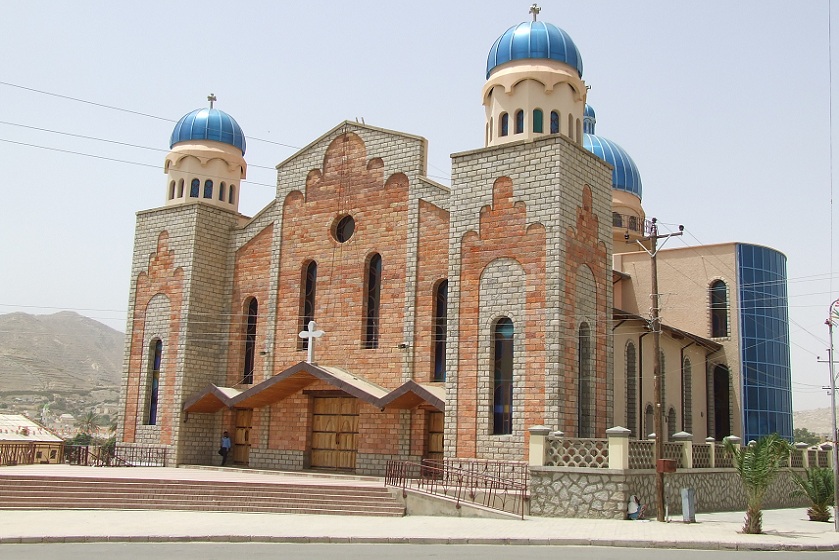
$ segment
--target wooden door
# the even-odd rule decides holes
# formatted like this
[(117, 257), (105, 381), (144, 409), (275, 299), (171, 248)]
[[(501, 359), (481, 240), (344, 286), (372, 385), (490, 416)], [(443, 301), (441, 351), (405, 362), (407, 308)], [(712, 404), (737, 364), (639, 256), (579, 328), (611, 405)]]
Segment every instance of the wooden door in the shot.
[(432, 461), (442, 461), (444, 454), (444, 412), (428, 412), (428, 426), (427, 431), (426, 454), (425, 459)]
[(326, 468), (342, 470), (355, 470), (356, 461), (358, 438), (358, 400), (351, 397), (315, 397), (313, 403), (311, 462), (312, 468)]
[(252, 428), (252, 421), (253, 409), (235, 409), (235, 430), (233, 442), (233, 464), (247, 466), (249, 461), (250, 437), (250, 432)]

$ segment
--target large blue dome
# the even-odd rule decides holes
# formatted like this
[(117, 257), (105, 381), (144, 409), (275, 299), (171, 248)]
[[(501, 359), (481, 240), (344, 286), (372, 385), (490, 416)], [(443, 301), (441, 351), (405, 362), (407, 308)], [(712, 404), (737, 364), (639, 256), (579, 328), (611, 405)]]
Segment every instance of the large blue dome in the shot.
[(617, 144), (607, 139), (586, 132), (583, 136), (583, 147), (613, 166), (612, 179), (612, 185), (614, 189), (626, 191), (635, 194), (640, 200), (642, 197), (642, 185), (639, 171), (635, 163), (626, 151)]
[(626, 191), (635, 194), (640, 200), (642, 197), (642, 187), (640, 174), (635, 163), (626, 151), (613, 141), (595, 135), (596, 113), (590, 105), (586, 103), (584, 111), (584, 124), (583, 147), (607, 162), (613, 166), (612, 185), (614, 189)]
[(211, 140), (234, 146), (240, 149), (244, 156), (246, 148), (246, 141), (242, 130), (234, 118), (222, 111), (214, 108), (200, 108), (189, 113), (180, 119), (173, 130), (170, 141), (170, 148), (179, 142), (198, 140)]
[(576, 68), (580, 78), (583, 73), (583, 65), (580, 53), (570, 36), (564, 31), (549, 23), (541, 21), (527, 21), (511, 27), (500, 36), (491, 47), (487, 61), (486, 78), (496, 66), (515, 60), (528, 59), (547, 59), (559, 61)]

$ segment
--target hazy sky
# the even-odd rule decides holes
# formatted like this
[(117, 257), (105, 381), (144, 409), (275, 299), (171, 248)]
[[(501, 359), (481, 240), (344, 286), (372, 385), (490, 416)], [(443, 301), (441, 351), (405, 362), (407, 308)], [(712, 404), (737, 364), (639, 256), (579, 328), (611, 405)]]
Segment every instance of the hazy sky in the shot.
[[(448, 185), (451, 153), (483, 147), (484, 113), (480, 98), (489, 46), (510, 26), (529, 19), (529, 1), (510, 0), (385, 2), (381, 1), (145, 2), (45, 2), (4, 1), (0, 29), (0, 160), (4, 177), (0, 207), (0, 313), (75, 310), (124, 331), (136, 211), (163, 205), (167, 186), (162, 166), (174, 122), (216, 93), (218, 107), (234, 116), (248, 136), (248, 180), (242, 187), (240, 211), (251, 216), (273, 199), (275, 180), (274, 166), (342, 121), (363, 118), (367, 124), (423, 136), (429, 140), (429, 177)], [(839, 296), (836, 219), (831, 181), (830, 33), (828, 0), (801, 1), (543, 0), (540, 18), (567, 30), (582, 53), (589, 103), (597, 110), (597, 134), (617, 142), (631, 154), (642, 174), (645, 212), (668, 228), (684, 223), (685, 236), (671, 241), (672, 246), (738, 241), (770, 246), (788, 255), (794, 401), (795, 410), (828, 406), (828, 365), (816, 361), (827, 356), (828, 330), (824, 323), (831, 301)], [(839, 31), (839, 5), (832, 12), (832, 28)], [(839, 47), (833, 41), (833, 68), (837, 66)]]

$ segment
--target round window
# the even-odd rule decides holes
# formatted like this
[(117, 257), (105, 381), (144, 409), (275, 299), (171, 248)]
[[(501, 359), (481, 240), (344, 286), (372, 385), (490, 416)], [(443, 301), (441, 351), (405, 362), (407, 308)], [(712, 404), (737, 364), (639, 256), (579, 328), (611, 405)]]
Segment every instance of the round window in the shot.
[(343, 243), (347, 242), (352, 236), (355, 230), (355, 222), (352, 216), (347, 215), (339, 219), (335, 227), (335, 237), (338, 242)]

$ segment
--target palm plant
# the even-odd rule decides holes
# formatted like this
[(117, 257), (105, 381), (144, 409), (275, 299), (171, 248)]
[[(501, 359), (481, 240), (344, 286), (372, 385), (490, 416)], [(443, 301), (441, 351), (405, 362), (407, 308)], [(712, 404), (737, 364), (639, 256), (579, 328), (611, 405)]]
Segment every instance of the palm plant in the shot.
[(742, 448), (738, 448), (729, 441), (725, 442), (727, 452), (732, 455), (735, 468), (745, 489), (747, 500), (747, 508), (743, 532), (749, 534), (762, 534), (762, 505), (765, 494), (781, 467), (781, 462), (789, 456), (791, 448), (789, 443), (776, 434), (770, 434)]
[(100, 424), (98, 415), (92, 411), (88, 411), (77, 421), (76, 426), (80, 433), (90, 435), (98, 431)]
[(796, 497), (804, 497), (809, 498), (811, 505), (807, 510), (810, 521), (830, 522), (831, 516), (830, 506), (834, 501), (834, 492), (833, 471), (828, 468), (812, 467), (805, 472), (806, 477), (802, 477), (798, 473), (792, 472), (793, 479), (799, 488), (792, 495)]

